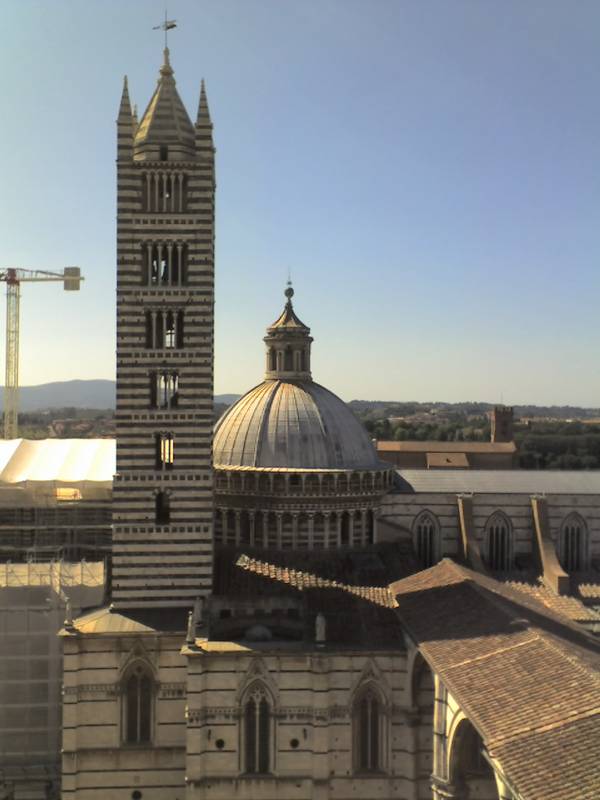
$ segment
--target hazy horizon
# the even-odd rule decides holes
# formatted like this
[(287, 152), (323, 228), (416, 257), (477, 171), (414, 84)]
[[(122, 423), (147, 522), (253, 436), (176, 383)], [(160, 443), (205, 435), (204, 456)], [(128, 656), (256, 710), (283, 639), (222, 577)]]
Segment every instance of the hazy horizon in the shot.
[[(263, 334), (282, 309), (284, 284), (291, 270), (297, 314), (313, 329), (313, 378), (345, 399), (409, 398), (420, 402), (468, 402), (465, 397), (490, 398), (479, 402), (596, 407), (600, 396), (598, 298), (599, 289), (600, 109), (595, 97), (600, 64), (600, 4), (587, 0), (575, 4), (546, 0), (478, 4), (467, 1), (324, 0), (318, 4), (171, 0), (168, 15), (179, 22), (169, 42), (178, 88), (192, 118), (195, 114), (201, 77), (205, 77), (217, 151), (215, 394), (231, 393), (232, 384), (245, 391), (263, 379)], [(153, 0), (88, 0), (84, 5), (65, 0), (8, 0), (4, 6), (8, 35), (0, 57), (5, 76), (2, 173), (7, 190), (0, 199), (1, 265), (51, 270), (78, 263), (86, 279), (80, 293), (63, 293), (59, 284), (23, 286), (21, 304), (21, 379), (24, 385), (72, 379), (115, 379), (115, 123), (124, 73), (141, 117), (153, 90), (162, 58), (162, 33), (151, 29), (164, 17), (164, 4)]]
[[(419, 400), (413, 397), (399, 398), (389, 398), (381, 397), (368, 399), (364, 397), (357, 396), (341, 398), (346, 402), (377, 402), (389, 404), (403, 403), (436, 404), (440, 403), (447, 404), (480, 404), (495, 405), (496, 401), (483, 398), (466, 398), (450, 401), (442, 397), (435, 398), (431, 397), (423, 400)], [(64, 381), (53, 381), (39, 384), (21, 385), (20, 390), (33, 390), (58, 383), (86, 382), (100, 381), (109, 382), (115, 384), (115, 380), (108, 378), (92, 378), (86, 379), (75, 378)], [(587, 410), (595, 410), (600, 409), (600, 405), (596, 406), (584, 406), (569, 403), (561, 404), (548, 404), (525, 401), (517, 401), (512, 404), (519, 407), (533, 406), (546, 407), (575, 407)], [(238, 398), (254, 387), (248, 387), (242, 391), (215, 391), (213, 396), (218, 397), (230, 396)], [(1, 393), (4, 387), (0, 385), (0, 407), (3, 401)]]

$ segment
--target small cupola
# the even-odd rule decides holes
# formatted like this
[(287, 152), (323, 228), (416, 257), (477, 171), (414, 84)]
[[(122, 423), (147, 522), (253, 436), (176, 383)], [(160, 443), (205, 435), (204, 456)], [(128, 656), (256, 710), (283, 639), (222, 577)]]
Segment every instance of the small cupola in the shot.
[(263, 338), (267, 348), (266, 357), (266, 379), (277, 379), (286, 381), (301, 380), (311, 380), (310, 359), (311, 344), (313, 340), (310, 334), (310, 329), (298, 318), (293, 309), (292, 300), (294, 293), (290, 280), (284, 293), (287, 301), (283, 311), (279, 318), (267, 329), (267, 335)]

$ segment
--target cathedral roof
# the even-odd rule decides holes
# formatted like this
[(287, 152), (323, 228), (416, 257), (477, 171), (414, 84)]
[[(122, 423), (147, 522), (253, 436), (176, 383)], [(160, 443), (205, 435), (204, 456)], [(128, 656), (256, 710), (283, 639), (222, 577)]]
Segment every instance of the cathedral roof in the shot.
[(436, 493), (457, 494), (461, 493), (522, 494), (528, 495), (537, 494), (553, 495), (568, 494), (600, 494), (600, 470), (578, 471), (556, 470), (516, 470), (463, 469), (451, 470), (399, 469), (397, 473), (402, 491), (420, 493)]
[(444, 559), (438, 565), (390, 585), (398, 605), (396, 612), (423, 655), (480, 733), (491, 757), (498, 759), (508, 779), (524, 800), (546, 800), (551, 795), (554, 800), (594, 800), (600, 780), (600, 643), (558, 611), (524, 592)]
[(216, 425), (214, 439), (214, 467), (239, 467), (332, 470), (373, 470), (386, 468), (378, 458), (366, 431), (345, 403), (330, 391), (310, 380), (289, 382), (275, 379), (265, 381), (251, 390), (227, 410)]
[(157, 86), (136, 131), (134, 141), (135, 147), (149, 144), (162, 145), (176, 142), (193, 150), (195, 133), (194, 128), (183, 103), (177, 91), (172, 69), (169, 59), (169, 50), (165, 47), (164, 54), (164, 62), (161, 68)]

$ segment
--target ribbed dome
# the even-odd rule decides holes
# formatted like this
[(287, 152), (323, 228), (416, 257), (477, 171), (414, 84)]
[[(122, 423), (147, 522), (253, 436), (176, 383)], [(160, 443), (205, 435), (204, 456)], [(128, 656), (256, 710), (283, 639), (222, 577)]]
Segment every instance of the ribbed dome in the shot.
[(267, 380), (251, 390), (226, 411), (215, 427), (214, 446), (214, 467), (239, 466), (262, 468), (321, 469), (360, 469), (373, 470), (382, 468), (368, 434), (343, 401), (323, 387), (311, 381), (295, 381)]

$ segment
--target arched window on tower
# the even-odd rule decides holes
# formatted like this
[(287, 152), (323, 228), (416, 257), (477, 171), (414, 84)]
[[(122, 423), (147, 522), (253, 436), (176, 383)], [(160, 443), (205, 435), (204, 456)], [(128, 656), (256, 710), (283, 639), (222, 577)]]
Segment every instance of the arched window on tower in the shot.
[(439, 543), (439, 524), (433, 514), (428, 511), (424, 511), (416, 517), (413, 526), (413, 534), (415, 550), (417, 556), (424, 569), (432, 566), (438, 561)]
[(269, 353), (269, 371), (275, 371), (276, 369), (276, 352), (274, 348), (270, 348)]
[(512, 568), (512, 534), (510, 522), (504, 513), (497, 510), (489, 519), (486, 525), (486, 556), (487, 565), (491, 570), (503, 572), (508, 571)]
[(270, 773), (272, 728), (272, 713), (269, 695), (263, 686), (256, 683), (246, 694), (243, 703), (244, 764), (245, 772), (251, 774), (265, 774)]
[(559, 553), (561, 565), (567, 573), (577, 572), (586, 568), (586, 561), (587, 532), (585, 523), (581, 517), (575, 513), (571, 513), (564, 521), (561, 527), (559, 546)]
[(149, 743), (152, 738), (154, 683), (152, 675), (148, 666), (141, 662), (136, 662), (125, 675), (123, 683), (123, 741), (129, 744), (140, 744)]
[(384, 720), (380, 695), (373, 686), (369, 685), (357, 693), (353, 708), (354, 769), (358, 772), (374, 772), (381, 771), (383, 767), (383, 726)]

